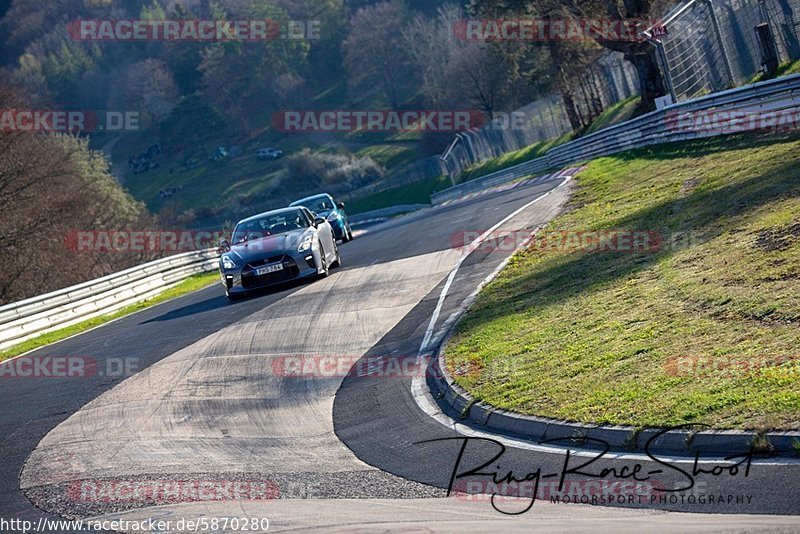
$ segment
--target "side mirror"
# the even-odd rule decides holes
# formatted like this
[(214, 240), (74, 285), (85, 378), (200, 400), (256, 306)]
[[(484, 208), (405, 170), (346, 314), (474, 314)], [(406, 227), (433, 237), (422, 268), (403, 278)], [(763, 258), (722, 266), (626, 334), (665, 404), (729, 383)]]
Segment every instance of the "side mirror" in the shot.
[(223, 252), (228, 252), (231, 250), (231, 246), (229, 241), (227, 239), (223, 239), (219, 244), (219, 248), (220, 252), (225, 253)]
[(317, 227), (318, 227), (326, 222), (326, 221), (324, 218), (320, 217), (316, 217), (314, 221), (314, 226)]
[(345, 209), (345, 204), (342, 202), (338, 202), (337, 205), (338, 208), (341, 209)]

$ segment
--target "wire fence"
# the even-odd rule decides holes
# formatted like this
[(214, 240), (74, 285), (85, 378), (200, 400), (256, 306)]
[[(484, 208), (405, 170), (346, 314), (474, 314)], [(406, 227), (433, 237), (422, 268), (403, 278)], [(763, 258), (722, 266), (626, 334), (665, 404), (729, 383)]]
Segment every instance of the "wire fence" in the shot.
[(793, 60), (800, 58), (800, 0), (772, 0), (766, 3), (767, 13), (771, 27), (776, 34), (780, 52), (784, 58)]
[[(572, 128), (561, 95), (554, 94), (543, 97), (509, 115), (504, 115), (480, 129), (458, 134), (441, 158), (447, 173), (455, 182), (460, 178), (465, 169), (478, 162), (529, 146), (535, 143), (557, 138), (571, 132)], [(597, 96), (603, 109), (639, 93), (638, 80), (635, 70), (619, 53), (608, 52), (592, 65), (581, 80), (576, 81), (576, 87), (586, 84), (598, 89)], [(590, 98), (576, 100), (577, 112), (587, 117), (592, 115)], [(509, 120), (516, 120), (516, 126), (510, 126)]]
[(777, 63), (800, 59), (800, 42), (797, 37), (800, 30), (800, 0), (691, 0), (679, 4), (663, 18), (668, 33), (658, 39), (663, 50), (664, 67), (675, 99), (679, 101), (742, 85), (764, 70), (771, 55)]
[[(701, 97), (662, 108), (552, 148), (542, 156), (454, 186), (431, 196), (432, 203), (439, 205), (472, 198), (484, 191), (508, 190), (516, 181), (528, 178), (537, 183), (564, 176), (567, 167), (590, 161), (595, 158), (652, 145), (735, 134), (749, 131), (778, 132), (793, 125), (792, 119), (800, 112), (800, 74), (794, 74)], [(741, 121), (741, 115), (756, 113), (761, 115), (761, 121)], [(565, 169), (559, 173), (544, 174), (549, 170)], [(713, 127), (708, 128), (707, 118), (713, 118)], [(692, 117), (698, 117), (704, 122), (695, 124)], [(782, 124), (778, 117), (790, 118)]]
[[(776, 64), (800, 59), (800, 0), (687, 0), (677, 5), (661, 19), (666, 33), (651, 41), (660, 50), (661, 66), (674, 101), (683, 101), (746, 84), (761, 72), (765, 72), (770, 61)], [(506, 130), (489, 125), (479, 130), (459, 134), (441, 157), (444, 167), (455, 183), (471, 165), (536, 143), (560, 137), (572, 131), (562, 100), (558, 95), (552, 95), (539, 100), (521, 110), (529, 119), (525, 128)], [(635, 71), (619, 54), (608, 53), (592, 65), (582, 79), (576, 81), (576, 86), (589, 85), (596, 90), (604, 108), (638, 93), (638, 81)], [(590, 98), (576, 101), (578, 113), (593, 117)]]

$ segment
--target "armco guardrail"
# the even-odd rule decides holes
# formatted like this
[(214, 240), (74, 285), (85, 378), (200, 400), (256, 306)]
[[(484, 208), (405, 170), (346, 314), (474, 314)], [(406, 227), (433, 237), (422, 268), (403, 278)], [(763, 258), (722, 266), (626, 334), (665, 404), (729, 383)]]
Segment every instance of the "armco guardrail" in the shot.
[(219, 254), (216, 249), (208, 249), (168, 257), (94, 280), (22, 301), (0, 307), (0, 350), (4, 349), (42, 334), (70, 326), (82, 321), (110, 313), (153, 296), (195, 274), (211, 271), (216, 268)]
[[(712, 94), (664, 108), (553, 148), (544, 156), (441, 191), (431, 196), (432, 204), (438, 204), (463, 197), (480, 190), (549, 170), (555, 170), (598, 157), (655, 144), (688, 140), (736, 133), (737, 128), (697, 131), (672, 126), (681, 124), (681, 117), (694, 112), (708, 111), (757, 113), (778, 112), (800, 113), (800, 74), (798, 74)], [(795, 114), (796, 128), (800, 119)]]
[(546, 157), (542, 157), (478, 178), (450, 188), (430, 196), (433, 204), (440, 204), (446, 201), (461, 197), (479, 191), (542, 172), (550, 168), (550, 164)]

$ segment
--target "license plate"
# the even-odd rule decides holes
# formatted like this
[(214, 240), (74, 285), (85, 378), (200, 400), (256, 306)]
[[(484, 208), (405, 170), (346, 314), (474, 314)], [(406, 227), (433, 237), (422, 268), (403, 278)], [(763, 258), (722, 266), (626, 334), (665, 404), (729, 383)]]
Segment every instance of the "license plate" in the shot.
[(275, 272), (282, 271), (284, 268), (282, 263), (277, 263), (279, 264), (268, 265), (257, 269), (255, 273), (259, 276), (270, 274)]

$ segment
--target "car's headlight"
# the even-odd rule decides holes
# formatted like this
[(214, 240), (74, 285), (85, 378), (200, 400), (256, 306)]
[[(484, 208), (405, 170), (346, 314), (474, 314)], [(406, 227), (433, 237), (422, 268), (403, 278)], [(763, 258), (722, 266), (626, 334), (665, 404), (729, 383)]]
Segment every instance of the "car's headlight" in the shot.
[(236, 264), (235, 263), (229, 256), (225, 255), (224, 254), (221, 258), (223, 267), (226, 270), (232, 270), (236, 268)]
[(307, 238), (299, 245), (298, 250), (299, 253), (305, 252), (311, 249), (313, 243), (312, 239), (314, 239), (310, 237), (308, 238)]
[(329, 222), (333, 222), (339, 219), (339, 215), (337, 212), (333, 212), (328, 215), (327, 219)]

